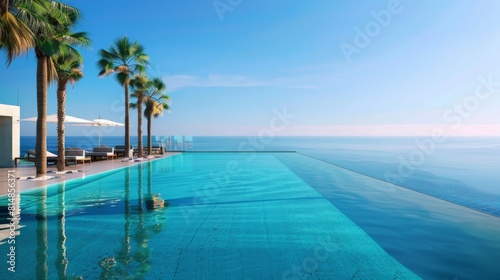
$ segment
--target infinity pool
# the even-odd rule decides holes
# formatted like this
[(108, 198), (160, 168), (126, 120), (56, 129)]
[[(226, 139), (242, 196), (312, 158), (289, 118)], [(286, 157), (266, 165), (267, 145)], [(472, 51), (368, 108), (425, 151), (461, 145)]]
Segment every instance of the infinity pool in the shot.
[[(82, 277), (88, 279), (339, 279), (498, 279), (500, 271), (496, 263), (500, 256), (500, 222), (497, 218), (386, 183), (295, 153), (185, 153), (170, 157), (22, 193), (20, 220), (15, 239), (16, 273), (8, 271), (8, 255), (11, 250), (6, 238), (0, 246), (1, 269), (0, 279), (28, 279), (34, 278), (61, 279)], [(0, 198), (3, 227), (8, 227), (7, 197)]]

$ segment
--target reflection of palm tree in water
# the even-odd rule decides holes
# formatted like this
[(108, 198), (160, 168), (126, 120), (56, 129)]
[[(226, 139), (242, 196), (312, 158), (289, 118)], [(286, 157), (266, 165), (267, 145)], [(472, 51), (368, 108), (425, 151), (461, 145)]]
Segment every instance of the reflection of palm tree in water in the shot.
[(124, 215), (125, 219), (124, 230), (124, 238), (122, 242), (122, 248), (116, 259), (121, 263), (126, 265), (131, 261), (130, 254), (131, 247), (130, 240), (130, 219), (131, 215), (130, 206), (130, 170), (126, 168), (125, 175), (125, 187), (124, 210)]
[[(137, 217), (132, 213), (130, 203), (130, 171), (127, 169), (125, 176), (125, 196), (124, 200), (125, 214), (125, 225), (124, 230), (125, 236), (122, 242), (122, 246), (116, 256), (116, 263), (114, 258), (110, 257), (103, 260), (101, 264), (103, 271), (101, 274), (101, 279), (113, 277), (125, 278), (128, 277), (140, 277), (145, 275), (151, 268), (151, 249), (148, 244), (150, 237), (148, 232), (160, 232), (163, 227), (163, 222), (165, 219), (165, 210), (155, 206), (155, 201), (162, 198), (153, 194), (152, 185), (152, 162), (147, 162), (147, 170), (148, 190), (146, 195), (143, 194), (143, 184), (144, 178), (143, 173), (144, 165), (138, 165), (138, 190)], [(134, 233), (132, 237), (137, 245), (132, 247), (131, 240), (131, 226), (135, 220), (137, 222)], [(129, 265), (132, 260), (136, 261), (138, 266)], [(131, 257), (131, 250), (134, 249), (133, 257)], [(144, 203), (148, 212), (144, 211)], [(136, 270), (136, 272), (129, 271), (132, 269)]]
[(143, 169), (141, 164), (138, 167), (138, 223), (136, 228), (136, 232), (134, 236), (137, 243), (137, 251), (134, 255), (134, 259), (139, 263), (138, 272), (141, 275), (145, 274), (149, 269), (151, 265), (150, 256), (151, 250), (148, 246), (148, 240), (147, 231), (145, 227), (144, 215), (143, 210), (143, 194), (142, 190), (143, 184)]
[(115, 260), (115, 257), (109, 257), (102, 260), (100, 264), (103, 270), (100, 276), (101, 279), (106, 279), (115, 277), (118, 278), (123, 278), (128, 276), (126, 269), (126, 265), (131, 261), (130, 254), (131, 247), (130, 240), (130, 173), (130, 169), (124, 169), (125, 175), (125, 179), (124, 186), (125, 190), (124, 201), (124, 216), (125, 220), (124, 227), (124, 237), (122, 241), (121, 247), (117, 254)]
[(155, 232), (160, 232), (163, 228), (163, 224), (166, 217), (166, 211), (153, 211), (158, 210), (168, 206), (168, 202), (165, 202), (160, 196), (153, 193), (153, 186), (152, 173), (153, 165), (152, 161), (147, 163), (148, 182), (147, 186), (148, 192), (145, 201), (146, 206), (147, 210), (155, 212), (150, 213), (152, 224), (149, 228), (150, 228)]
[[(48, 270), (47, 261), (48, 257), (47, 253), (48, 247), (48, 234), (47, 225), (48, 221), (47, 204), (47, 192), (45, 188), (38, 193), (36, 204), (36, 238), (37, 242), (36, 259), (36, 275), (37, 279), (48, 279)], [(68, 260), (66, 254), (66, 248), (65, 244), (66, 240), (65, 225), (65, 213), (66, 209), (65, 202), (65, 181), (59, 185), (58, 205), (57, 220), (57, 229), (58, 235), (57, 244), (57, 256), (54, 264), (58, 275), (58, 279), (80, 279), (73, 276), (69, 278), (67, 276)]]
[(57, 252), (57, 257), (55, 263), (55, 265), (59, 279), (67, 279), (67, 274), (68, 260), (66, 256), (66, 250), (65, 243), (66, 239), (65, 228), (65, 213), (66, 209), (65, 202), (65, 182), (62, 182), (59, 186), (58, 206), (60, 213), (58, 213), (57, 226), (58, 233)]
[(147, 210), (153, 210), (162, 208), (169, 205), (167, 204), (166, 206), (164, 200), (158, 195), (154, 194), (153, 195), (152, 182), (152, 162), (148, 162), (148, 170), (147, 168), (148, 174), (148, 183), (147, 185), (148, 191), (147, 195), (145, 199), (145, 202)]
[[(138, 272), (139, 276), (145, 275), (151, 267), (151, 249), (148, 245), (150, 235), (148, 233), (150, 219), (153, 220), (153, 232), (157, 232), (161, 231), (162, 225), (157, 223), (159, 216), (165, 216), (165, 211), (145, 212), (143, 205), (146, 204), (146, 210), (151, 210), (163, 208), (155, 204), (155, 200), (162, 199), (158, 196), (153, 195), (152, 184), (152, 162), (147, 162), (147, 177), (148, 185), (147, 183), (148, 190), (146, 195), (143, 194), (143, 165), (138, 166), (138, 205), (137, 212), (138, 216), (136, 230), (134, 235), (134, 239), (137, 243), (137, 250), (134, 255), (134, 259), (138, 264)], [(149, 209), (148, 205), (153, 205), (153, 209)]]
[(46, 197), (47, 199), (46, 189), (40, 190), (40, 194), (37, 198), (36, 221), (36, 234), (37, 244), (36, 257), (37, 261), (36, 266), (36, 273), (37, 279), (48, 279), (47, 254), (48, 243), (47, 236), (47, 218)]

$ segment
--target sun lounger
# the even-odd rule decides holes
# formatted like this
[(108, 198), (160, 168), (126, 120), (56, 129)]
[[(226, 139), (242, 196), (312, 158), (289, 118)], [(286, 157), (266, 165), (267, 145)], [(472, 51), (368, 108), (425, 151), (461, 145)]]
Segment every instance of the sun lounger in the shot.
[(89, 156), (94, 159), (94, 160), (98, 158), (98, 157), (102, 159), (102, 158), (106, 158), (106, 160), (111, 159), (109, 158), (114, 159), (116, 156), (114, 149), (115, 148), (110, 147), (106, 147), (100, 146), (102, 147), (94, 147), (92, 152), (87, 152), (86, 155)]
[(65, 160), (67, 165), (71, 162), (73, 162), (76, 166), (80, 161), (83, 165), (86, 161), (87, 162), (91, 163), (91, 159), (90, 157), (86, 155), (86, 151), (81, 149), (75, 148), (67, 148), (65, 152)]
[[(163, 147), (157, 145), (153, 145), (152, 148), (152, 154), (163, 154)], [(148, 153), (148, 147), (146, 146), (147, 147), (143, 147), (143, 154), (147, 155)], [(136, 155), (138, 154), (138, 150), (136, 147), (133, 151), (135, 156)]]
[[(153, 144), (151, 153), (154, 154), (163, 154), (163, 147), (162, 147), (158, 145), (154, 145)], [(144, 147), (144, 153), (147, 153), (148, 151), (148, 147)]]
[[(56, 164), (57, 164), (58, 158), (58, 156), (48, 151), (46, 153), (47, 160), (47, 164), (51, 163)], [(30, 162), (35, 162), (36, 156), (35, 150), (27, 150), (27, 161)]]
[(130, 146), (129, 153), (128, 155), (125, 150), (125, 145), (116, 145), (114, 149), (114, 153), (118, 156), (127, 156), (132, 153), (133, 153), (134, 150), (132, 146)]

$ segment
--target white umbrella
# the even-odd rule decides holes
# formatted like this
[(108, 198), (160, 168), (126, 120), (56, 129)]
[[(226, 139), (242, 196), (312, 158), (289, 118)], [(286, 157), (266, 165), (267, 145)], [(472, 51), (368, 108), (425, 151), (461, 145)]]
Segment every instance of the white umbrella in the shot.
[(93, 122), (96, 123), (96, 126), (125, 126), (124, 124), (116, 122), (110, 120), (102, 119), (94, 119)]
[(98, 126), (99, 128), (98, 141), (98, 145), (100, 148), (100, 133), (101, 135), (100, 127), (103, 126), (125, 126), (124, 124), (116, 122), (110, 120), (104, 119), (98, 118), (100, 119), (94, 119), (92, 122), (88, 123), (76, 123), (71, 125), (80, 126)]
[[(69, 123), (73, 125), (89, 125), (96, 124), (92, 121), (83, 119), (67, 115), (66, 114), (64, 121), (65, 123)], [(51, 115), (47, 115), (46, 120), (47, 123), (57, 123), (58, 119), (57, 114), (53, 114)], [(37, 121), (37, 117), (32, 117), (30, 118), (23, 119), (20, 121), (30, 121), (35, 122)]]
[[(64, 123), (68, 123), (74, 125), (90, 125), (94, 124), (94, 122), (89, 120), (79, 118), (67, 115), (65, 115), (64, 119)], [(58, 119), (57, 114), (53, 114), (51, 115), (47, 115), (46, 120), (47, 123), (57, 123)], [(35, 122), (37, 121), (37, 117), (30, 117), (32, 118), (21, 119), (21, 121), (26, 121)]]

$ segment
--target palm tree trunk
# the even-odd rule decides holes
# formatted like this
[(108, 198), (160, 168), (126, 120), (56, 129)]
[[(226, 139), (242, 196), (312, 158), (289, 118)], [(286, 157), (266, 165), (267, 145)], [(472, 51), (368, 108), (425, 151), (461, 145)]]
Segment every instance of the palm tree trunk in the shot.
[(138, 96), (137, 100), (137, 104), (138, 122), (138, 126), (137, 130), (138, 134), (138, 156), (139, 158), (143, 157), (143, 152), (142, 133), (142, 96)]
[(47, 150), (46, 143), (46, 127), (47, 105), (47, 71), (48, 57), (44, 55), (41, 51), (37, 51), (37, 115), (36, 138), (36, 156), (35, 160), (36, 170), (36, 177), (40, 177), (46, 175), (46, 167), (47, 163), (46, 154)]
[(130, 158), (129, 152), (130, 146), (130, 140), (129, 121), (129, 82), (130, 80), (128, 76), (127, 77), (124, 84), (125, 90), (125, 155)]
[(65, 167), (65, 130), (64, 121), (65, 115), (66, 93), (66, 89), (67, 81), (64, 79), (59, 79), (58, 82), (57, 94), (58, 120), (57, 128), (58, 138), (58, 155), (57, 168), (59, 172), (64, 171)]
[(147, 136), (148, 142), (148, 154), (151, 154), (152, 152), (152, 143), (151, 128), (151, 124), (152, 112), (148, 115), (147, 120), (147, 128), (148, 138)]

